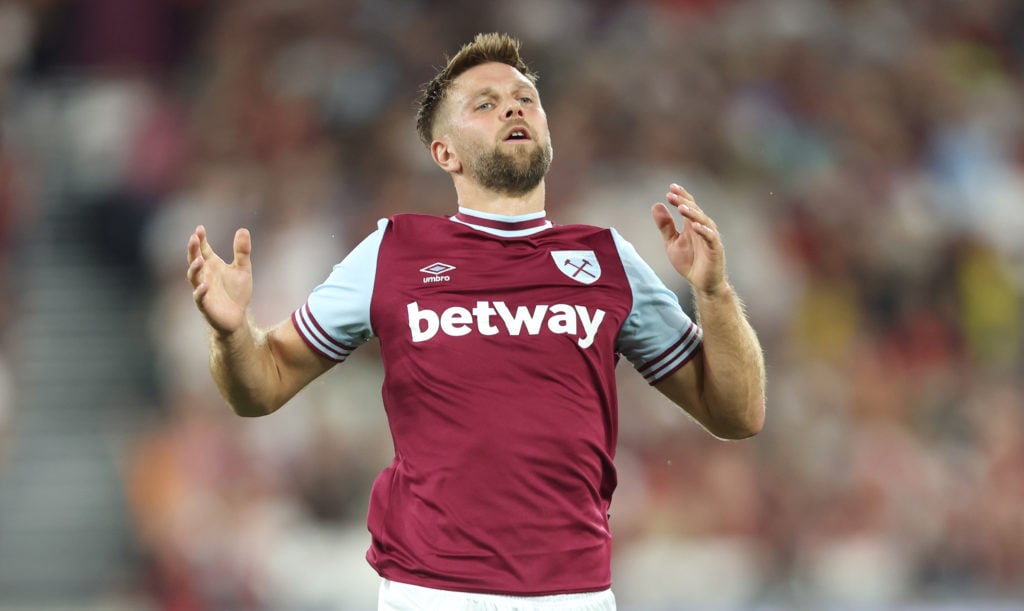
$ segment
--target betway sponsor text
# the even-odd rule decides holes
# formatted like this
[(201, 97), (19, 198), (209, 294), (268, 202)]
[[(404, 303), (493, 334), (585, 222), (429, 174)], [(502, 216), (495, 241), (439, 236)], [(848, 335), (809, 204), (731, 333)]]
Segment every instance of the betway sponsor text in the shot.
[(578, 336), (577, 343), (584, 350), (592, 345), (606, 312), (598, 308), (592, 312), (584, 306), (563, 304), (525, 306), (521, 305), (512, 310), (502, 301), (477, 301), (473, 308), (454, 306), (448, 307), (439, 313), (429, 308), (420, 309), (418, 301), (407, 304), (408, 319), (413, 342), (423, 342), (435, 337), (439, 332), (449, 336), (464, 336), (474, 332), (489, 336), (497, 335), (503, 331), (509, 335), (538, 335), (546, 331), (551, 333)]

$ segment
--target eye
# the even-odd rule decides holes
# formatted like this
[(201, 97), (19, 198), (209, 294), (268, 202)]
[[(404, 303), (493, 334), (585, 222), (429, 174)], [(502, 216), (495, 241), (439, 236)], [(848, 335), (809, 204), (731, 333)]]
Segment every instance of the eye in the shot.
[(532, 98), (528, 97), (520, 97), (519, 100), (522, 103), (526, 104), (530, 104), (533, 102)]
[(476, 110), (487, 110), (493, 107), (494, 106), (492, 102), (486, 102), (479, 104), (476, 108)]

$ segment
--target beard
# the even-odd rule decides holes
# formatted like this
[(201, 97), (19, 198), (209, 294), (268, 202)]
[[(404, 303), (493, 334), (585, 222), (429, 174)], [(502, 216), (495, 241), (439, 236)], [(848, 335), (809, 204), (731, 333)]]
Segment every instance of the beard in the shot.
[(473, 156), (466, 164), (467, 174), (479, 184), (488, 189), (509, 196), (522, 196), (536, 188), (549, 170), (554, 155), (549, 141), (543, 144), (538, 143), (526, 153), (516, 150), (511, 152), (504, 150), (498, 145), (489, 150)]

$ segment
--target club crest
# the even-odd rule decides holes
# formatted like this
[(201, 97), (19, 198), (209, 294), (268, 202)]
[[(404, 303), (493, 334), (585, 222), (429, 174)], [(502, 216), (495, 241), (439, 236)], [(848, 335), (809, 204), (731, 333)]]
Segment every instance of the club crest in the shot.
[(558, 269), (564, 274), (570, 278), (583, 284), (592, 284), (600, 278), (601, 268), (594, 252), (590, 250), (573, 250), (569, 251), (552, 251), (551, 254)]

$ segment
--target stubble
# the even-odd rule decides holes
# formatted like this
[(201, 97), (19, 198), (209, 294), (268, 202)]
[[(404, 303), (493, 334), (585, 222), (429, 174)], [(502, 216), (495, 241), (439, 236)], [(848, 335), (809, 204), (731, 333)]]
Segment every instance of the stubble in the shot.
[(506, 151), (501, 147), (509, 145), (498, 145), (477, 155), (473, 155), (467, 162), (467, 173), (480, 185), (490, 190), (509, 196), (522, 196), (537, 187), (550, 169), (553, 153), (550, 143), (534, 145), (526, 154), (516, 150)]

